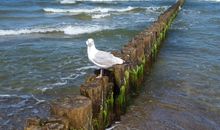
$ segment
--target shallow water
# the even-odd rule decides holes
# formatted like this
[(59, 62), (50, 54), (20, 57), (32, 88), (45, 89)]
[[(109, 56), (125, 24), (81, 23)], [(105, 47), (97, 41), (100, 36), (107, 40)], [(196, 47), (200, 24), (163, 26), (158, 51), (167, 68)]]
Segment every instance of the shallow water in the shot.
[(168, 33), (168, 35), (161, 48), (156, 63), (155, 63), (150, 75), (145, 78), (146, 80), (142, 91), (139, 97), (132, 102), (134, 102), (129, 109), (127, 114), (121, 118), (122, 120), (115, 129), (120, 129), (145, 130), (151, 129), (162, 130), (166, 129), (173, 130), (220, 130), (220, 31), (220, 16), (218, 12), (220, 11), (220, 3), (217, 1), (203, 1), (186, 1), (185, 5), (177, 17)]

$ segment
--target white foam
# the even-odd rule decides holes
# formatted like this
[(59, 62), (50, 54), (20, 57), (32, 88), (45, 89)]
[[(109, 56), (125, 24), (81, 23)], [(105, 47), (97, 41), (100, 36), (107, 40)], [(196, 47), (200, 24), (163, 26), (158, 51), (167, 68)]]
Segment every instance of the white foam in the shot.
[(95, 2), (101, 3), (99, 2), (103, 3), (107, 3), (118, 2), (122, 2), (137, 1), (161, 1), (159, 0), (60, 0), (60, 3), (63, 4), (74, 4), (78, 2), (92, 2), (97, 3)]
[(65, 82), (58, 82), (51, 85), (53, 86), (62, 86), (67, 84), (67, 80), (63, 81)]
[(98, 69), (98, 67), (94, 65), (92, 66), (86, 66), (75, 69), (78, 71), (91, 69)]
[(74, 0), (61, 0), (60, 3), (63, 4), (75, 4), (77, 2)]
[(97, 19), (109, 16), (112, 14), (96, 14), (92, 15), (92, 17), (93, 19)]
[[(220, 2), (220, 0), (205, 0), (203, 1), (215, 2)], [(202, 0), (200, 0), (200, 1), (201, 1)]]
[(43, 92), (47, 91), (45, 90), (53, 89), (53, 87), (41, 87), (37, 88), (37, 89)]
[(3, 94), (1, 94), (0, 97), (3, 97), (1, 98), (6, 97), (12, 97), (16, 95)]
[[(135, 1), (160, 1), (158, 0), (74, 0), (77, 1), (82, 2), (86, 1), (93, 2), (122, 2)], [(73, 0), (69, 0), (71, 1)]]
[(26, 29), (10, 30), (0, 30), (0, 36), (9, 35), (18, 35), (23, 34), (40, 33), (44, 33), (59, 32), (63, 32), (64, 34), (71, 35), (76, 35), (88, 33), (91, 33), (107, 29), (109, 29), (108, 27), (100, 26), (70, 26), (71, 25), (67, 26), (53, 28), (51, 27), (45, 28), (36, 28)]
[(22, 34), (37, 33), (43, 33), (52, 32), (56, 32), (61, 31), (56, 29), (51, 28), (47, 28), (43, 29), (44, 28), (40, 28), (38, 29), (27, 29), (13, 30), (0, 30), (0, 36), (3, 35), (17, 35)]
[(205, 2), (203, 1), (212, 2), (220, 2), (220, 0), (196, 0), (194, 1), (198, 1)]
[(170, 7), (168, 6), (157, 6), (153, 7), (145, 7), (146, 11), (150, 12), (154, 12), (153, 13), (158, 11), (162, 9), (162, 10), (166, 10)]
[(38, 87), (37, 90), (39, 90), (43, 92), (45, 92), (45, 91), (54, 89), (54, 88), (63, 86), (67, 84), (67, 80), (62, 80), (64, 81), (53, 83), (54, 84), (50, 84), (46, 86)]
[[(104, 3), (108, 2), (106, 3), (113, 2), (121, 2), (134, 1), (132, 0), (61, 0), (60, 3), (63, 4), (72, 4), (78, 2), (83, 2), (87, 1), (92, 2), (106, 2)], [(137, 1), (151, 1), (149, 0), (134, 0)]]
[(65, 34), (72, 35), (76, 35), (88, 33), (91, 33), (99, 31), (108, 29), (108, 27), (97, 26), (85, 27), (76, 27), (78, 26), (75, 27), (69, 26), (63, 29), (63, 30)]
[(30, 96), (28, 95), (23, 95), (9, 94), (0, 94), (0, 98), (5, 98), (18, 97), (26, 99), (26, 98), (30, 98)]
[(72, 74), (69, 76), (61, 78), (61, 80), (73, 80), (79, 77), (81, 75), (77, 74), (73, 73), (75, 74)]
[(42, 9), (46, 12), (53, 13), (71, 13), (75, 14), (88, 13), (101, 13), (116, 12), (124, 12), (132, 10), (138, 7), (129, 7), (131, 6), (124, 8), (102, 8), (98, 7), (93, 9), (68, 9), (52, 8), (46, 8)]

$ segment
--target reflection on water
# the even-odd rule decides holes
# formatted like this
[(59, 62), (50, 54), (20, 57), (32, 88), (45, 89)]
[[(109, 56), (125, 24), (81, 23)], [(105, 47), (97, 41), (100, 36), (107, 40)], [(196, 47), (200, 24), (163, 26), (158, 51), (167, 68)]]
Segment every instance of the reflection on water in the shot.
[(219, 3), (204, 1), (187, 1), (171, 28), (159, 54), (158, 59), (155, 64), (150, 75), (146, 79), (142, 92), (138, 98), (134, 100), (134, 104), (131, 105), (126, 115), (122, 117), (122, 121), (118, 124), (117, 123), (115, 129), (150, 130), (152, 129), (161, 130), (167, 129), (172, 130), (220, 130), (220, 47), (220, 35), (219, 31), (220, 27), (218, 22), (217, 22), (220, 17), (219, 12), (217, 15), (215, 12), (220, 10)]

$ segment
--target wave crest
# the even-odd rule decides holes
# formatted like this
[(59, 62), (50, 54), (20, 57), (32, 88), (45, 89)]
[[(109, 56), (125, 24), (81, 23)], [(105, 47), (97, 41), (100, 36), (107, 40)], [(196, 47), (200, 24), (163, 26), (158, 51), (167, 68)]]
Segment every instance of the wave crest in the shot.
[[(203, 1), (214, 2), (220, 2), (220, 0), (205, 0)], [(203, 0), (201, 0), (201, 1), (202, 1)]]
[(109, 29), (109, 27), (101, 26), (89, 26), (91, 27), (83, 26), (69, 26), (71, 25), (62, 27), (54, 28), (51, 27), (47, 28), (37, 28), (27, 29), (11, 30), (0, 30), (0, 36), (11, 35), (29, 34), (34, 33), (46, 33), (59, 32), (63, 32), (64, 34), (71, 35), (77, 35), (82, 34), (91, 33), (104, 30)]
[(97, 19), (110, 16), (112, 15), (107, 13), (105, 14), (106, 13), (102, 14), (96, 14), (92, 15), (93, 20), (94, 19)]
[(74, 0), (61, 0), (60, 3), (63, 4), (75, 4), (77, 2)]
[(100, 7), (92, 9), (67, 9), (51, 8), (46, 8), (42, 9), (46, 12), (51, 13), (71, 13), (75, 14), (86, 13), (101, 13), (116, 12), (123, 12), (130, 11), (136, 8), (139, 8), (137, 7), (130, 7), (130, 6), (126, 8), (100, 8)]
[[(78, 2), (83, 2), (87, 1), (92, 2), (102, 2), (106, 3), (113, 2), (124, 2), (135, 1), (133, 0), (61, 0), (60, 3), (63, 4), (72, 4)], [(134, 0), (137, 1), (154, 1), (152, 0)]]

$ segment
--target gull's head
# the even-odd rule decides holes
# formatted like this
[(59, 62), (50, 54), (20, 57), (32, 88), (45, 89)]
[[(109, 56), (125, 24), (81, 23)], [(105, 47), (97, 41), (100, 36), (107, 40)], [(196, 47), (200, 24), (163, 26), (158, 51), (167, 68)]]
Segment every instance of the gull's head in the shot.
[(86, 42), (87, 46), (89, 47), (94, 46), (94, 40), (91, 38), (89, 38)]

